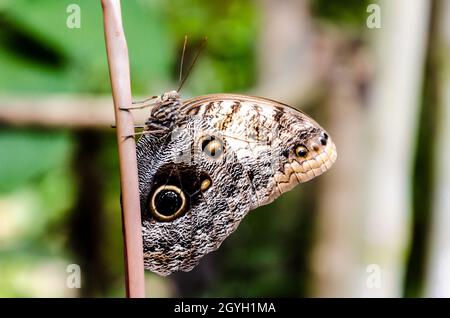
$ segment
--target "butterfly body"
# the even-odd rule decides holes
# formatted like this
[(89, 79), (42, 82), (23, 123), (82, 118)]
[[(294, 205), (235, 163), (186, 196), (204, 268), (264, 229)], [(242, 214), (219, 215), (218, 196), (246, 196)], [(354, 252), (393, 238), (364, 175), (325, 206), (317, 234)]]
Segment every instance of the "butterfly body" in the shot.
[(145, 267), (159, 274), (167, 275), (177, 270), (189, 271), (197, 264), (202, 256), (218, 248), (225, 238), (233, 232), (248, 212), (273, 200), (299, 183), (308, 181), (329, 169), (336, 159), (336, 149), (328, 134), (313, 120), (305, 114), (284, 104), (263, 98), (232, 94), (219, 94), (196, 97), (182, 102), (174, 91), (161, 95), (146, 124), (146, 130), (150, 133), (142, 135), (137, 144), (137, 152), (144, 247)]

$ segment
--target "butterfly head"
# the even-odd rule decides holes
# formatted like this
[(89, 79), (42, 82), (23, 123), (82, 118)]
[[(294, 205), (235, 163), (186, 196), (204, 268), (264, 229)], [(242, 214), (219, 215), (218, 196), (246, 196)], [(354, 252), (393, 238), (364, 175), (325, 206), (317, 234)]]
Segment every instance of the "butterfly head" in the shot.
[(150, 117), (146, 123), (147, 126), (152, 126), (169, 128), (173, 120), (177, 113), (177, 110), (181, 103), (179, 93), (174, 90), (172, 91), (166, 92), (158, 97), (158, 101), (152, 109)]
[(166, 92), (160, 97), (162, 102), (165, 103), (175, 102), (179, 100), (180, 98), (179, 94), (177, 91), (173, 90), (172, 91)]

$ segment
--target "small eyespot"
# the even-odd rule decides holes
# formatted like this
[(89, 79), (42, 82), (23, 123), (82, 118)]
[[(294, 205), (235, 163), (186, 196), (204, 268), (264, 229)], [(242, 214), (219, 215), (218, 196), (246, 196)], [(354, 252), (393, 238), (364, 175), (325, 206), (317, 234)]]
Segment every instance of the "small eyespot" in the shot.
[(150, 210), (154, 218), (160, 221), (171, 221), (179, 217), (184, 211), (186, 207), (186, 198), (182, 190), (176, 186), (170, 185), (165, 185), (159, 187), (153, 194), (151, 198), (150, 205)]
[(308, 153), (308, 149), (304, 146), (300, 145), (295, 148), (295, 153), (297, 157), (306, 157), (306, 156)]
[(329, 137), (324, 131), (321, 135), (320, 139), (319, 140), (320, 142), (324, 147), (327, 143), (327, 141)]
[(314, 151), (318, 152), (320, 149), (319, 145), (316, 143), (314, 142), (310, 145), (311, 147)]
[(224, 149), (223, 143), (220, 139), (214, 136), (207, 136), (202, 139), (201, 146), (202, 151), (208, 156), (213, 159), (218, 159), (223, 153), (223, 147)]
[(208, 178), (204, 179), (201, 183), (200, 189), (204, 192), (205, 191), (212, 185), (212, 181), (209, 179)]

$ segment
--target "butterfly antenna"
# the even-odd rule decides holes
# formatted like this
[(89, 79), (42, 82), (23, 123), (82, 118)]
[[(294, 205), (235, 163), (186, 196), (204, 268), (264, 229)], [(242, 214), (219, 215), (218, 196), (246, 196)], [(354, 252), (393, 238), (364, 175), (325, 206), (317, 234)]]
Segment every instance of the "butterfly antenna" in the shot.
[(183, 72), (183, 68), (185, 52), (187, 44), (187, 39), (188, 41), (187, 35), (185, 35), (183, 47), (182, 52), (180, 65), (179, 76), (179, 83), (181, 83)]
[(207, 41), (207, 37), (205, 37), (194, 59), (186, 73), (177, 90), (177, 92), (179, 92), (184, 84), (197, 60)]

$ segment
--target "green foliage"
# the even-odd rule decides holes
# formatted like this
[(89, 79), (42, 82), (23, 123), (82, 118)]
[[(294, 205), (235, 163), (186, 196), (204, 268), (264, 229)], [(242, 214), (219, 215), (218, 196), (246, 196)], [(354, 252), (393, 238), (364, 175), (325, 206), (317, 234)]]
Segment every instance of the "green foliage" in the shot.
[[(255, 40), (257, 36), (257, 17), (253, 1), (222, 1), (218, 2), (202, 0), (182, 1), (172, 0), (166, 2), (164, 14), (170, 23), (169, 25), (172, 37), (177, 39), (180, 53), (184, 36), (187, 35), (191, 44), (188, 50), (188, 57), (194, 55), (194, 51), (203, 40), (207, 36), (207, 46), (186, 86), (194, 95), (216, 92), (239, 91), (249, 87), (255, 82), (255, 62), (254, 58), (255, 48)], [(178, 65), (174, 65), (175, 75), (178, 71)]]
[(14, 190), (21, 185), (44, 175), (59, 166), (67, 162), (70, 157), (70, 148), (71, 150), (70, 137), (66, 134), (47, 132), (25, 131), (14, 131), (3, 129), (0, 134), (0, 149), (2, 149), (0, 160), (0, 193)]
[(365, 20), (368, 14), (366, 11), (368, 5), (374, 1), (362, 0), (351, 0), (337, 1), (319, 0), (315, 0), (311, 2), (314, 15), (317, 17), (336, 24), (347, 25), (353, 27), (359, 27), (365, 24)]
[[(101, 9), (99, 1), (82, 0), (75, 2), (81, 7), (81, 29), (71, 29), (65, 26), (68, 15), (65, 8), (74, 1), (64, 0), (60, 1), (46, 0), (39, 1), (19, 0), (9, 3), (0, 13), (0, 19), (4, 27), (0, 34), (3, 39), (0, 43), (0, 68), (3, 72), (0, 76), (0, 91), (21, 93), (48, 92), (74, 92), (107, 93), (110, 89), (108, 70), (106, 61)], [(165, 52), (171, 52), (169, 38), (165, 33), (165, 21), (156, 6), (149, 7), (134, 1), (123, 2), (124, 25), (130, 52), (131, 69), (133, 76), (133, 87), (139, 93), (147, 92), (149, 86), (164, 80), (171, 56)], [(8, 34), (13, 34), (16, 38), (8, 40)], [(37, 52), (42, 54), (32, 54)]]

